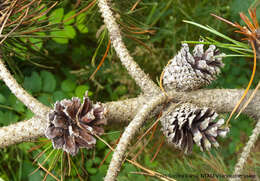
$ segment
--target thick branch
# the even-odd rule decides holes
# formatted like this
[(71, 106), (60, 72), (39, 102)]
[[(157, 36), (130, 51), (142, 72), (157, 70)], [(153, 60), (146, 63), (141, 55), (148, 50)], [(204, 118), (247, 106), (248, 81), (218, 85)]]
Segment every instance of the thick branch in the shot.
[(148, 94), (159, 93), (160, 91), (159, 87), (148, 77), (136, 63), (133, 59), (129, 53), (122, 40), (118, 24), (117, 24), (115, 19), (113, 16), (113, 14), (108, 5), (107, 0), (98, 0), (98, 4), (100, 11), (101, 12), (110, 35), (110, 38), (113, 46), (120, 60), (127, 70), (130, 75), (135, 81), (145, 94)]
[[(190, 102), (201, 106), (205, 106), (213, 108), (216, 112), (221, 113), (226, 113), (231, 112), (238, 101), (243, 94), (244, 90), (230, 89), (214, 89), (208, 90), (204, 89), (196, 91), (188, 92), (174, 92), (171, 97), (175, 101), (179, 101)], [(114, 122), (115, 121), (119, 122), (130, 121), (133, 119), (142, 104), (146, 103), (150, 99), (152, 99), (152, 97), (139, 96), (138, 98), (134, 98), (126, 100), (107, 103), (105, 104), (108, 111), (108, 119)], [(247, 107), (244, 112), (251, 117), (260, 119), (260, 91), (258, 91), (253, 99)], [(249, 91), (249, 95), (251, 95), (252, 91)], [(248, 100), (246, 98), (244, 101)]]
[[(231, 112), (239, 99), (243, 95), (244, 90), (227, 89), (214, 89), (210, 90), (200, 90), (187, 93), (180, 92), (176, 92), (172, 97), (174, 101), (188, 101), (203, 106), (207, 106), (212, 108), (219, 113), (224, 113)], [(146, 104), (150, 99), (154, 99), (152, 96), (148, 97), (143, 96), (139, 96), (139, 97), (126, 100), (113, 102), (109, 102), (104, 104), (108, 111), (106, 116), (109, 122), (127, 122), (131, 121), (140, 109), (140, 105)], [(16, 127), (17, 124), (23, 125), (27, 125), (26, 121), (24, 122), (20, 122), (0, 129), (0, 147), (4, 147), (12, 144), (15, 142), (6, 143), (1, 137), (9, 137), (9, 139), (16, 139), (15, 143), (23, 141), (31, 137), (25, 138), (22, 136), (18, 136), (26, 133), (20, 132), (19, 133), (19, 129), (14, 129), (10, 127)], [(255, 97), (247, 107), (244, 112), (246, 114), (254, 118), (260, 118), (260, 91), (258, 91)], [(35, 134), (41, 135), (44, 135), (44, 131), (42, 128), (42, 124), (34, 123), (32, 121), (33, 125)], [(11, 138), (9, 132), (5, 132), (10, 128), (17, 137)], [(249, 94), (253, 93), (250, 90)], [(153, 96), (155, 97), (159, 96), (157, 95)], [(153, 116), (152, 114), (148, 116)], [(48, 120), (43, 120), (46, 122)], [(155, 112), (155, 114), (159, 112)]]
[(23, 141), (29, 141), (39, 137), (43, 135), (45, 130), (47, 126), (47, 124), (46, 120), (41, 119), (40, 117), (35, 116), (29, 120), (25, 121), (19, 122), (18, 123), (3, 127), (0, 130), (0, 148), (7, 147), (5, 146), (11, 145), (22, 142)]
[(50, 109), (46, 106), (41, 103), (25, 91), (17, 82), (12, 76), (7, 69), (4, 64), (2, 60), (0, 58), (0, 77), (5, 83), (9, 88), (14, 95), (30, 109), (34, 114), (43, 117), (41, 118), (45, 118)]
[(161, 104), (166, 101), (167, 97), (164, 93), (155, 97), (142, 106), (141, 107), (140, 111), (138, 111), (138, 112), (133, 120), (127, 127), (122, 135), (122, 136), (116, 148), (111, 161), (108, 169), (107, 174), (104, 180), (107, 181), (112, 181), (116, 180), (117, 175), (120, 170), (121, 165), (127, 149), (128, 145), (136, 133), (142, 125), (147, 118), (150, 113), (157, 105)]

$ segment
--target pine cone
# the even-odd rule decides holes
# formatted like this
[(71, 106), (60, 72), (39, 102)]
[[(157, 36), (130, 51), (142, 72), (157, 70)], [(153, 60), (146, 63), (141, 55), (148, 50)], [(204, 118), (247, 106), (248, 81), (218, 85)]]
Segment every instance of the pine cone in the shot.
[(104, 115), (105, 111), (101, 103), (92, 104), (86, 93), (82, 105), (79, 98), (74, 97), (70, 100), (65, 99), (60, 101), (56, 102), (53, 110), (49, 114), (49, 125), (45, 133), (46, 137), (52, 140), (53, 147), (57, 149), (62, 149), (72, 155), (76, 155), (80, 147), (89, 149), (94, 147), (96, 143), (96, 139), (94, 138), (93, 134), (101, 135), (105, 131), (100, 126), (106, 124), (106, 120)]
[(228, 132), (229, 132), (229, 128), (224, 128), (220, 127), (224, 124), (224, 119), (220, 119), (216, 122), (214, 121), (218, 115), (215, 111), (209, 108), (201, 108), (189, 103), (185, 103), (176, 108), (175, 105), (170, 106), (165, 112), (162, 116), (160, 120), (162, 125), (162, 130), (168, 142), (173, 145), (177, 148), (182, 150), (186, 153), (192, 153), (192, 148), (194, 143), (200, 147), (201, 151), (208, 150), (211, 148), (211, 144), (218, 148), (219, 145), (216, 139), (218, 136), (225, 137)]
[[(162, 80), (163, 86), (167, 92), (174, 89), (178, 91), (186, 91), (195, 90), (200, 88), (211, 83), (217, 76), (221, 72), (220, 67), (223, 67), (222, 58), (215, 58), (216, 55), (220, 55), (219, 51), (214, 45), (210, 45), (208, 49), (204, 52), (203, 48), (204, 44), (199, 44), (195, 46), (193, 51), (193, 55), (189, 52), (189, 48), (187, 44), (182, 44), (182, 48), (174, 58), (170, 60), (166, 67), (164, 68)], [(223, 55), (225, 54), (220, 54)]]

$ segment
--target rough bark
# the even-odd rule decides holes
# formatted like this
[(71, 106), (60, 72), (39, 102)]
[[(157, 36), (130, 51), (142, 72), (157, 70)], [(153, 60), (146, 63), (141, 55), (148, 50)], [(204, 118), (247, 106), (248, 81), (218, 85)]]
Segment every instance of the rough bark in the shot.
[(7, 126), (0, 128), (0, 148), (7, 147), (5, 146), (16, 144), (25, 141), (30, 141), (35, 139), (43, 135), (47, 125), (47, 121), (36, 116), (35, 116), (29, 120), (23, 121)]
[[(200, 90), (187, 93), (179, 92), (174, 93), (169, 98), (176, 102), (178, 101), (191, 102), (197, 104), (201, 106), (207, 106), (213, 108), (216, 112), (220, 113), (224, 113), (231, 112), (239, 99), (243, 95), (244, 90), (229, 89), (213, 89), (211, 90)], [(37, 117), (35, 117), (30, 120), (17, 123), (4, 127), (0, 128), (0, 132), (1, 138), (4, 137), (7, 139), (0, 139), (0, 147), (3, 147), (27, 140), (31, 137), (35, 138), (37, 134), (39, 136), (44, 136), (44, 131), (43, 127), (46, 128), (47, 120), (40, 119)], [(140, 109), (142, 105), (148, 102), (153, 97), (142, 96), (138, 96), (140, 97), (120, 101), (110, 102), (104, 104), (107, 110), (108, 110), (107, 115), (108, 121), (112, 123), (117, 123), (130, 122), (135, 116)], [(254, 118), (260, 118), (260, 91), (258, 91), (254, 98), (245, 110), (244, 113)], [(33, 127), (34, 136), (33, 136), (24, 132), (20, 130), (26, 130), (30, 132), (30, 127)], [(11, 132), (17, 136), (14, 137), (8, 133)], [(159, 109), (152, 114), (158, 113)], [(12, 131), (7, 132), (8, 128)], [(33, 126), (27, 126), (33, 123)], [(149, 117), (153, 116), (151, 113)], [(28, 137), (22, 136), (27, 135)], [(251, 94), (251, 91), (248, 93)], [(35, 123), (32, 121), (35, 120)]]

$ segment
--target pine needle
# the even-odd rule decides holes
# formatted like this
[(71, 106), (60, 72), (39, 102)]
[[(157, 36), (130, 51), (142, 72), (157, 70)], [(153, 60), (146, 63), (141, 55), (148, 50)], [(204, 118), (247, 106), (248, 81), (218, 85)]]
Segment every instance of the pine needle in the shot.
[(165, 141), (163, 134), (160, 139), (160, 143), (153, 157), (150, 161), (153, 162), (156, 158), (164, 142), (164, 139)]
[(51, 176), (55, 179), (55, 180), (60, 181), (57, 177), (50, 172), (44, 167), (39, 163), (38, 162), (38, 166)]
[(260, 87), (260, 83), (259, 81), (257, 86), (258, 87), (256, 87), (251, 95), (247, 101), (243, 106), (239, 112), (236, 116), (235, 119), (238, 118), (238, 117), (244, 110), (252, 100), (257, 92), (257, 91)]
[(254, 64), (250, 80), (247, 87), (242, 96), (238, 102), (235, 107), (232, 111), (226, 123), (227, 127), (229, 123), (229, 122), (233, 115), (236, 111), (244, 99), (248, 92), (250, 88), (253, 81), (256, 69), (256, 52), (253, 40), (250, 40), (251, 45), (254, 52)]
[(108, 41), (110, 42), (108, 42), (106, 51), (99, 64), (96, 69), (92, 74), (89, 79), (93, 79), (95, 75), (100, 68), (104, 62), (106, 57), (107, 57), (108, 52), (110, 48), (111, 40)]
[(135, 4), (133, 6), (130, 11), (133, 11), (141, 1), (142, 0), (137, 0)]

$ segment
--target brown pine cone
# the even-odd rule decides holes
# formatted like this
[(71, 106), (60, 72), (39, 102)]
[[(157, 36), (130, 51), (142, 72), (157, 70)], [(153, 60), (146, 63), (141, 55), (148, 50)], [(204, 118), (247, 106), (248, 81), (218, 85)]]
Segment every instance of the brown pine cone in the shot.
[(89, 149), (94, 147), (96, 143), (96, 139), (93, 135), (95, 134), (99, 135), (103, 134), (104, 130), (101, 126), (106, 125), (105, 112), (104, 108), (101, 103), (92, 104), (86, 93), (86, 95), (83, 99), (83, 103), (81, 104), (80, 98), (74, 97), (70, 100), (64, 99), (55, 103), (54, 108), (49, 114), (49, 125), (45, 133), (46, 137), (52, 140), (53, 147), (57, 149), (62, 149), (72, 155), (76, 155), (80, 147)]

